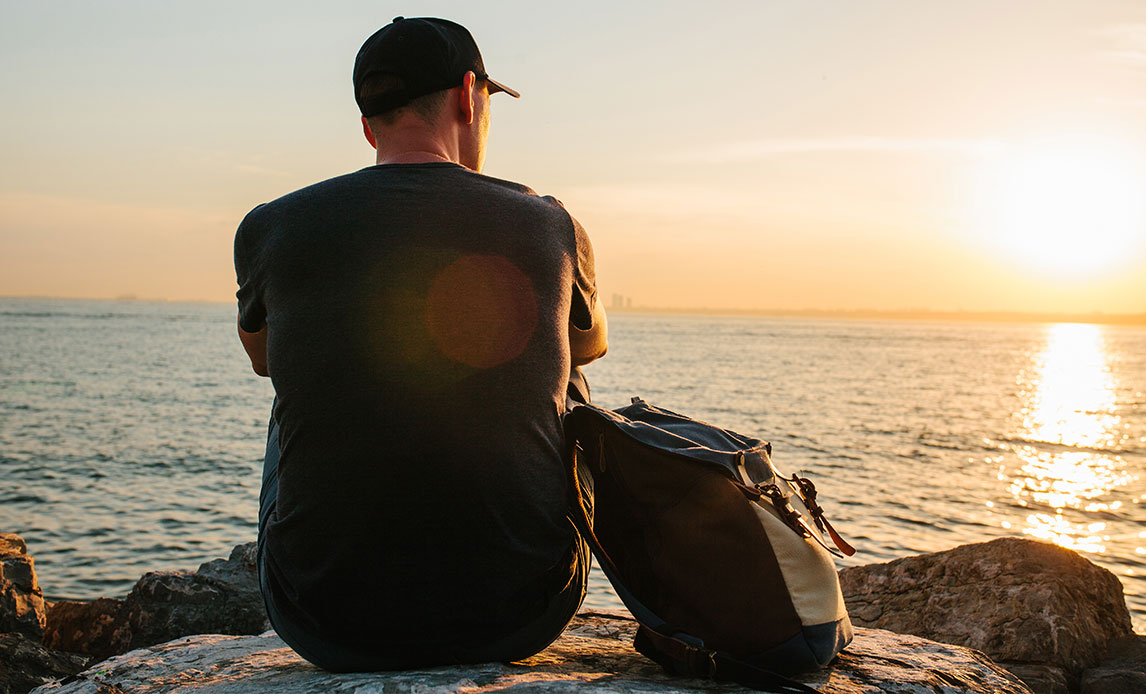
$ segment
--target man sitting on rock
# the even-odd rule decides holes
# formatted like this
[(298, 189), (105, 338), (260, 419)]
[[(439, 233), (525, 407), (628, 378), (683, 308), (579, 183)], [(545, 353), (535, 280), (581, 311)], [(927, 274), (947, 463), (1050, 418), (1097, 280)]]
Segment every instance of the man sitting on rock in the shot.
[(568, 517), (561, 417), (567, 406), (567, 388), (587, 400), (587, 389), (577, 367), (606, 353), (606, 318), (596, 298), (592, 249), (584, 231), (555, 198), (539, 196), (526, 186), (480, 175), (488, 136), (490, 93), (519, 94), (487, 77), (477, 45), (465, 27), (442, 19), (396, 19), (369, 38), (358, 53), (352, 76), (366, 138), (377, 151), (376, 165), (301, 189), (250, 211), (235, 234), (240, 337), (257, 374), (271, 377), (275, 390), (260, 500), (258, 561), (264, 602), (277, 633), (302, 657), (330, 671), (369, 671), (441, 664), (524, 659), (557, 638), (583, 600), (588, 568), (588, 552)]

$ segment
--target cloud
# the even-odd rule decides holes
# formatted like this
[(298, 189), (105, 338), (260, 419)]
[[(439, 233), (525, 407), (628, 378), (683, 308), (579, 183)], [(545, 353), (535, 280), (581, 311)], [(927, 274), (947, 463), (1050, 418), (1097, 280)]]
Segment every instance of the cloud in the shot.
[(1146, 67), (1146, 51), (1132, 50), (1123, 50), (1121, 51), (1108, 51), (1101, 53), (1101, 56), (1111, 62), (1138, 67)]
[(1146, 23), (1142, 22), (1132, 22), (1109, 25), (1095, 32), (1098, 36), (1106, 38), (1116, 43), (1123, 45), (1129, 44), (1140, 46), (1146, 45)]
[(712, 186), (693, 184), (647, 183), (634, 182), (626, 185), (568, 187), (563, 190), (562, 199), (571, 209), (588, 210), (608, 214), (637, 215), (644, 218), (689, 219), (756, 219), (768, 205), (768, 201), (759, 196)]
[(950, 154), (966, 156), (983, 156), (991, 154), (1000, 148), (999, 143), (990, 140), (929, 138), (901, 138), (874, 136), (851, 136), (851, 137), (767, 139), (717, 145), (707, 148), (681, 151), (668, 155), (671, 161), (720, 163), (752, 160), (784, 155), (829, 152), (929, 154)]
[(244, 174), (252, 174), (265, 177), (286, 178), (290, 176), (288, 172), (262, 165), (262, 156), (251, 157), (245, 160), (238, 159), (231, 152), (215, 149), (187, 146), (182, 146), (180, 150), (180, 154), (186, 162), (207, 167), (218, 170), (228, 169)]
[(233, 165), (237, 171), (265, 176), (269, 176), (279, 178), (285, 178), (291, 175), (287, 172), (276, 169), (271, 169), (253, 164), (237, 163)]
[(1099, 97), (1094, 100), (1098, 103), (1123, 107), (1129, 107), (1146, 109), (1146, 98), (1119, 97), (1115, 98), (1107, 97)]
[(1105, 61), (1133, 67), (1146, 69), (1146, 23), (1122, 23), (1108, 26), (1094, 33), (1106, 42), (1107, 46), (1098, 52), (1099, 58)]

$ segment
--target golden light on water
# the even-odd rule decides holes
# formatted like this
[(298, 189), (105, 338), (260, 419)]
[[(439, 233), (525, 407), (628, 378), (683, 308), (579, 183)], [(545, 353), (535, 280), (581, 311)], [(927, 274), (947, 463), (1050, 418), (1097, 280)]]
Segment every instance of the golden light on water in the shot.
[(1022, 464), (1009, 489), (1021, 506), (1035, 505), (1040, 510), (1027, 516), (1023, 533), (1076, 550), (1102, 554), (1109, 539), (1104, 522), (1072, 521), (1062, 514), (1066, 509), (1088, 512), (1115, 511), (1122, 503), (1104, 501), (1111, 490), (1132, 481), (1120, 457), (1105, 451), (1116, 442), (1120, 420), (1116, 412), (1116, 387), (1105, 348), (1102, 329), (1093, 325), (1061, 324), (1048, 327), (1045, 348), (1036, 358), (1026, 406), (1021, 412), (1020, 438), (1031, 443), (1014, 448)]
[(1038, 367), (1038, 383), (1032, 405), (1024, 410), (1023, 435), (1030, 440), (1061, 445), (1099, 448), (1111, 445), (1116, 434), (1118, 419), (1114, 413), (1116, 398), (1100, 327), (1095, 325), (1059, 324), (1048, 328), (1047, 343)]

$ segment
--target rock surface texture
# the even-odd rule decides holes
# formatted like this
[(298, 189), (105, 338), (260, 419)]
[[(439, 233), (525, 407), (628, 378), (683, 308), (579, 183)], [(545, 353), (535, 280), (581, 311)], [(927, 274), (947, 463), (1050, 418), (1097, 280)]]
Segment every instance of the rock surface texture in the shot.
[(84, 656), (53, 651), (21, 633), (2, 633), (0, 637), (0, 694), (20, 694), (48, 682), (71, 675), (83, 669), (91, 658)]
[(1081, 694), (1143, 694), (1146, 690), (1146, 636), (1134, 635), (1112, 642), (1106, 658), (1101, 665), (1083, 673), (1081, 680)]
[(124, 600), (111, 598), (101, 598), (90, 602), (62, 601), (54, 603), (48, 610), (48, 624), (44, 636), (44, 644), (51, 648), (69, 652), (87, 654), (102, 659), (123, 653), (130, 649), (131, 631), (122, 613)]
[(0, 633), (19, 633), (37, 641), (41, 638), (45, 625), (46, 615), (45, 602), (36, 578), (33, 558), (29, 555), (24, 541), (20, 536), (9, 533), (0, 533)]
[(196, 572), (153, 572), (144, 575), (124, 600), (105, 598), (88, 603), (72, 602), (57, 602), (48, 613), (45, 643), (53, 648), (105, 658), (139, 648), (194, 634), (259, 634), (270, 628), (258, 587), (254, 542), (234, 547), (229, 558), (203, 563)]
[(880, 628), (980, 650), (1002, 665), (1025, 669), (1049, 683), (1040, 691), (1055, 691), (1050, 683), (1058, 678), (1053, 668), (1059, 668), (1072, 690), (1084, 670), (1101, 664), (1109, 642), (1132, 635), (1130, 618), (1117, 576), (1069, 550), (1049, 544), (1018, 538), (1005, 538), (985, 543), (961, 546), (944, 552), (909, 557), (882, 564), (848, 568), (840, 572), (841, 585), (852, 622), (856, 626)]
[(46, 621), (46, 603), (40, 590), (34, 568), (34, 561), (21, 537), (8, 533), (0, 533), (0, 694), (21, 694), (48, 681), (77, 672), (85, 667), (90, 657), (54, 651), (41, 643)]
[[(269, 629), (258, 590), (254, 543), (237, 546), (228, 558), (205, 563), (195, 572), (160, 572), (145, 574), (126, 598), (49, 604), (46, 617), (31, 558), (19, 536), (0, 534), (0, 633), (0, 664), (0, 694), (22, 694), (32, 687), (79, 671), (89, 661), (115, 656), (70, 679), (42, 686), (42, 692), (255, 692), (270, 691), (428, 692), (524, 690), (566, 691), (585, 686), (616, 692), (741, 692), (740, 687), (669, 676), (630, 647), (634, 624), (627, 614), (583, 613), (553, 646), (527, 661), (511, 665), (491, 664), (394, 673), (337, 675), (318, 670), (296, 656)], [(829, 669), (808, 676), (805, 681), (826, 694), (842, 692), (1024, 692), (1013, 673), (1037, 694), (1146, 694), (1146, 637), (1133, 635), (1118, 579), (1071, 551), (1023, 539), (1007, 539), (841, 571), (841, 582), (856, 631), (856, 639)], [(977, 651), (994, 656), (1009, 675)]]
[(145, 574), (136, 584), (124, 602), (122, 613), (130, 629), (130, 648), (139, 648), (194, 634), (259, 634), (270, 628), (258, 584), (254, 542), (234, 547), (228, 560), (215, 560), (201, 565), (197, 572), (158, 572)]
[[(713, 692), (744, 691), (740, 687), (669, 676), (629, 645), (637, 624), (621, 613), (582, 612), (557, 642), (536, 656), (516, 664), (487, 664), (374, 674), (331, 674), (300, 660), (272, 631), (259, 636), (196, 636), (131, 652), (104, 662), (78, 675), (73, 681), (46, 685), (34, 691), (38, 694), (91, 694), (129, 691), (134, 693), (259, 694), (269, 691), (304, 693), (342, 692), (400, 694), (407, 692), (501, 692), (510, 691), (579, 692), (586, 687), (607, 692)], [(879, 630), (858, 629), (855, 640), (830, 669), (805, 677), (805, 681), (825, 694), (862, 693), (958, 694), (963, 692), (1024, 693), (1027, 689), (980, 654), (966, 649)]]

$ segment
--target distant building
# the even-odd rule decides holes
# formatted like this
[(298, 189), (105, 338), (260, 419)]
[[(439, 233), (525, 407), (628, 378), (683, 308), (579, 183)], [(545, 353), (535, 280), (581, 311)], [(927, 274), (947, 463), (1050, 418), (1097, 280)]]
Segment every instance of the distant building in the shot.
[(631, 310), (633, 305), (631, 296), (626, 296), (619, 293), (613, 293), (610, 298), (610, 302), (607, 308), (610, 310)]

